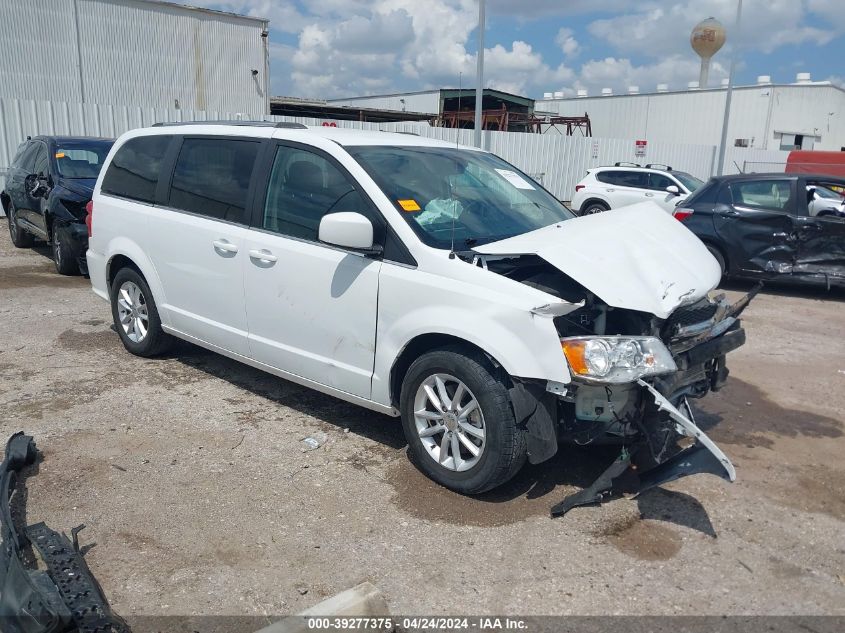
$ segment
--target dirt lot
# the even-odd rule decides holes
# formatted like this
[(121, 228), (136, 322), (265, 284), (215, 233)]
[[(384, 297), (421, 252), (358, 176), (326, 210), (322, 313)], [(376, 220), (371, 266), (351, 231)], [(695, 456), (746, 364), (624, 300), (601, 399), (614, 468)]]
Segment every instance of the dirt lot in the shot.
[[(549, 507), (596, 476), (615, 455), (600, 449), (565, 449), (551, 462), (527, 469), (507, 488), (477, 499), (464, 498), (433, 485), (408, 464), (399, 423), (280, 380), (184, 343), (162, 360), (142, 360), (126, 353), (112, 329), (109, 307), (92, 293), (87, 279), (57, 276), (45, 249), (14, 250), (3, 225), (0, 240), (0, 401), (2, 438), (21, 428), (34, 435), (45, 458), (28, 482), (28, 520), (65, 530), (84, 522), (83, 543), (96, 542), (87, 559), (117, 612), (123, 615), (278, 614), (294, 612), (366, 579), (382, 588), (395, 614), (845, 614), (845, 294), (780, 289), (760, 295), (745, 314), (749, 343), (730, 357), (730, 386), (699, 403), (698, 420), (733, 459), (739, 475), (734, 486), (710, 476), (690, 477), (632, 499), (574, 511), (558, 521), (547, 518)], [(302, 439), (317, 434), (328, 440), (319, 450), (305, 451)]]

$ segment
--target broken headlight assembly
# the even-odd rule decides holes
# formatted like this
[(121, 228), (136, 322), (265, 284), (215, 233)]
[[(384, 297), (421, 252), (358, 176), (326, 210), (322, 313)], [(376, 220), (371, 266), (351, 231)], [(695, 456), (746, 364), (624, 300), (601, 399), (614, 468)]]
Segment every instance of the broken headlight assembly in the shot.
[(677, 367), (670, 352), (658, 338), (653, 337), (607, 336), (581, 336), (560, 339), (563, 351), (573, 376), (588, 382), (616, 384), (628, 383), (644, 377), (669, 373), (677, 371)]

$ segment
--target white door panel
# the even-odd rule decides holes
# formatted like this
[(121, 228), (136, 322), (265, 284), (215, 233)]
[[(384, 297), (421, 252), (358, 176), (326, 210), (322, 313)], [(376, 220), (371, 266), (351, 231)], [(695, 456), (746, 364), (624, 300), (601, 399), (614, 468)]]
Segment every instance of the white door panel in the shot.
[(374, 358), (379, 273), (381, 262), (318, 244), (260, 231), (251, 231), (244, 246), (244, 252), (248, 254), (245, 276), (246, 310), (248, 314), (250, 357), (279, 369), (369, 399)]
[(154, 223), (156, 233), (149, 238), (149, 252), (165, 292), (164, 302), (158, 308), (167, 312), (171, 324), (175, 329), (233, 352), (246, 355), (248, 350), (246, 314), (244, 308), (243, 279), (245, 227), (181, 212), (157, 209), (158, 216)]

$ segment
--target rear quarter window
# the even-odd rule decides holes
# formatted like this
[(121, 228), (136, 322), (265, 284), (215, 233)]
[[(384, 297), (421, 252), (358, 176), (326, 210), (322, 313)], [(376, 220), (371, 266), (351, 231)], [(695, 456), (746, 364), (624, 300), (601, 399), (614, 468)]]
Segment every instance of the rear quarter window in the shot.
[(108, 167), (101, 186), (101, 192), (152, 204), (154, 201), (164, 155), (173, 137), (168, 135), (155, 135), (150, 136), (131, 138), (117, 150)]

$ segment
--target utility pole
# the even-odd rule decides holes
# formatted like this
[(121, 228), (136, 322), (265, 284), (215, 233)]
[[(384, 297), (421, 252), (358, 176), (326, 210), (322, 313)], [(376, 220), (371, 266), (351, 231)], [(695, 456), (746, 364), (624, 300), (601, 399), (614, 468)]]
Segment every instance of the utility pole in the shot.
[(474, 145), (481, 149), (482, 143), (482, 119), (484, 80), (484, 42), (485, 20), (485, 0), (479, 0), (479, 15), (477, 45), (478, 49), (477, 54), (477, 79), (475, 105), (474, 130)]
[(742, 6), (742, 0), (738, 0), (735, 26), (734, 31), (734, 41), (731, 53), (731, 60), (723, 121), (721, 139), (717, 164), (717, 176), (723, 175), (724, 169), (724, 162), (726, 150), (729, 119), (736, 60), (738, 55), (740, 29)]

